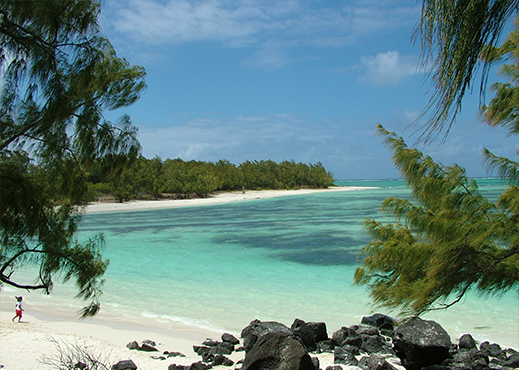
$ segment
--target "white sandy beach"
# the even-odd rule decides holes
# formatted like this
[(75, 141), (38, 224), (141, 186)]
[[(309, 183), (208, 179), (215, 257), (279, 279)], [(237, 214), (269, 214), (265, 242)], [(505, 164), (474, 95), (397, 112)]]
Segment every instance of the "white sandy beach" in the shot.
[[(193, 350), (193, 345), (201, 345), (205, 339), (221, 340), (222, 333), (196, 328), (190, 328), (184, 331), (143, 325), (142, 323), (126, 321), (108, 317), (102, 313), (91, 319), (80, 320), (74, 316), (56, 316), (40, 312), (32, 313), (30, 305), (25, 305), (21, 323), (10, 321), (14, 315), (14, 296), (3, 291), (0, 295), (0, 368), (12, 370), (44, 370), (57, 369), (44, 363), (46, 358), (56, 359), (60, 352), (53, 341), (58, 341), (62, 347), (78, 345), (110, 367), (121, 360), (131, 360), (137, 365), (139, 370), (166, 370), (170, 364), (189, 365), (202, 359)], [(126, 345), (134, 340), (140, 343), (144, 340), (153, 340), (160, 352), (146, 352), (127, 349)], [(322, 369), (333, 364), (333, 354), (318, 354)], [(161, 360), (152, 358), (152, 356), (161, 356), (164, 351), (182, 353), (187, 357), (172, 357)], [(235, 362), (243, 359), (246, 353), (239, 351), (226, 356)], [(228, 369), (228, 367), (218, 366), (217, 368)]]
[[(91, 319), (80, 320), (76, 317), (55, 317), (38, 314), (31, 314), (29, 305), (25, 310), (21, 323), (10, 321), (14, 315), (14, 309), (8, 310), (9, 300), (14, 302), (14, 298), (3, 293), (1, 297), (0, 322), (0, 363), (4, 369), (17, 370), (36, 370), (51, 369), (51, 367), (41, 362), (45, 357), (54, 357), (60, 353), (51, 339), (55, 339), (63, 345), (79, 345), (88, 349), (89, 353), (93, 354), (110, 367), (119, 361), (131, 359), (141, 369), (167, 369), (168, 365), (173, 363), (187, 365), (202, 360), (193, 350), (193, 345), (200, 345), (207, 338), (219, 340), (222, 333), (201, 330), (191, 333), (144, 326), (140, 324), (120, 321), (110, 321), (102, 316)], [(125, 345), (135, 340), (140, 343), (146, 339), (155, 341), (160, 352), (146, 352), (127, 349)], [(173, 352), (181, 352), (188, 357), (174, 357), (163, 360), (154, 359), (150, 356), (161, 356), (164, 351)], [(229, 356), (234, 362), (243, 357), (243, 353), (236, 352)]]
[(325, 189), (311, 189), (289, 190), (249, 190), (243, 191), (223, 192), (211, 195), (206, 198), (201, 198), (174, 200), (131, 201), (122, 203), (109, 203), (97, 202), (89, 204), (84, 210), (87, 213), (111, 212), (155, 209), (194, 206), (210, 205), (235, 202), (240, 201), (249, 201), (257, 199), (263, 199), (286, 196), (298, 195), (325, 192), (356, 191), (369, 188), (367, 187), (347, 187), (339, 186)]
[[(41, 362), (45, 356), (54, 357), (59, 353), (51, 338), (63, 344), (78, 345), (88, 348), (90, 352), (108, 360), (110, 366), (121, 360), (132, 359), (141, 370), (165, 369), (172, 363), (187, 365), (202, 359), (192, 350), (192, 345), (200, 345), (207, 338), (219, 340), (222, 333), (196, 328), (181, 329), (177, 330), (143, 325), (141, 317), (131, 321), (108, 316), (102, 312), (94, 318), (81, 321), (71, 313), (65, 315), (57, 312), (37, 312), (31, 311), (30, 301), (23, 304), (25, 310), (21, 323), (10, 321), (14, 315), (15, 294), (24, 294), (1, 290), (0, 295), (0, 368), (12, 370), (46, 370), (52, 367)], [(363, 189), (356, 187), (334, 187), (329, 189), (228, 192), (217, 194), (208, 198), (183, 200), (135, 201), (124, 203), (95, 203), (87, 206), (84, 211), (88, 213), (124, 211), (194, 206), (233, 202), (329, 191), (351, 191)], [(135, 340), (141, 342), (146, 339), (155, 341), (160, 352), (150, 353), (126, 349), (126, 344)], [(185, 354), (187, 358), (175, 357), (164, 360), (151, 359), (151, 356), (160, 356), (163, 351), (177, 351)], [(319, 356), (322, 369), (333, 363), (333, 355), (325, 354)], [(244, 352), (235, 352), (229, 356), (235, 362), (243, 358)]]

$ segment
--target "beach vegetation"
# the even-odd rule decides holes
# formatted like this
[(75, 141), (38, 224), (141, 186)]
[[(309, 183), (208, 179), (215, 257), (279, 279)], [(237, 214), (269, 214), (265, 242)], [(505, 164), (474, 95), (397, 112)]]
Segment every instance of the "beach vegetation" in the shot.
[(73, 342), (62, 339), (57, 339), (51, 336), (46, 339), (55, 346), (55, 353), (43, 355), (38, 362), (52, 369), (61, 370), (75, 370), (79, 369), (98, 370), (109, 370), (114, 367), (109, 364), (113, 364), (117, 362), (112, 355), (110, 351), (104, 351), (94, 348), (83, 341), (76, 340)]
[(236, 165), (227, 160), (221, 160), (217, 162), (185, 161), (179, 158), (162, 160), (158, 157), (150, 159), (140, 156), (135, 162), (125, 168), (115, 177), (110, 173), (106, 176), (99, 175), (104, 172), (98, 168), (92, 169), (95, 174), (90, 177), (91, 189), (100, 191), (92, 194), (92, 201), (107, 195), (107, 189), (117, 201), (121, 202), (132, 199), (157, 199), (165, 197), (183, 198), (198, 197), (206, 197), (215, 192), (222, 191), (230, 191), (276, 189), (325, 188), (332, 186), (335, 181), (333, 174), (326, 170), (320, 162), (313, 164), (296, 163), (295, 161), (285, 161), (278, 163), (271, 160), (249, 161)]
[[(50, 292), (55, 278), (65, 281), (74, 280), (78, 290), (77, 297), (87, 300), (87, 305), (81, 312), (82, 317), (92, 315), (98, 311), (103, 275), (108, 265), (99, 252), (103, 244), (102, 235), (83, 242), (76, 239), (78, 213), (76, 208), (85, 204), (91, 198), (93, 189), (89, 182), (89, 176), (114, 176), (139, 155), (140, 146), (136, 138), (137, 130), (125, 114), (113, 121), (106, 118), (105, 112), (123, 108), (135, 102), (145, 88), (145, 70), (118, 56), (109, 41), (100, 31), (98, 20), (100, 5), (92, 0), (65, 1), (15, 0), (3, 0), (0, 11), (0, 283), (23, 289)], [(18, 270), (33, 265), (37, 274), (29, 282), (19, 280)], [(102, 163), (103, 174), (92, 172), (95, 163)]]
[[(483, 158), (489, 172), (502, 178), (509, 186), (496, 201), (491, 201), (480, 193), (476, 181), (468, 177), (464, 169), (457, 165), (444, 166), (416, 149), (407, 146), (403, 139), (379, 125), (378, 132), (392, 153), (394, 162), (411, 191), (411, 199), (387, 198), (381, 208), (393, 217), (393, 222), (386, 224), (370, 219), (365, 220), (365, 227), (373, 240), (362, 249), (363, 263), (355, 272), (355, 283), (367, 285), (375, 304), (392, 308), (400, 307), (405, 315), (418, 315), (431, 310), (447, 308), (460, 301), (471, 291), (487, 295), (499, 295), (519, 287), (519, 163), (496, 155), (485, 148)], [(460, 110), (462, 97), (472, 81), (475, 68), (482, 62), (485, 82), (489, 66), (500, 61), (507, 61), (498, 71), (509, 82), (492, 84), (491, 89), (495, 94), (488, 105), (481, 105), (481, 119), (488, 125), (505, 127), (511, 136), (519, 132), (517, 113), (519, 106), (519, 35), (517, 18), (513, 30), (501, 46), (496, 44), (507, 19), (517, 14), (518, 1), (460, 1), (425, 1), (419, 30), (421, 34), (425, 61), (429, 62), (433, 51), (438, 53), (432, 64), (435, 68), (433, 76), (436, 90), (425, 112), (433, 110), (423, 137), (428, 140), (442, 129), (449, 130)]]

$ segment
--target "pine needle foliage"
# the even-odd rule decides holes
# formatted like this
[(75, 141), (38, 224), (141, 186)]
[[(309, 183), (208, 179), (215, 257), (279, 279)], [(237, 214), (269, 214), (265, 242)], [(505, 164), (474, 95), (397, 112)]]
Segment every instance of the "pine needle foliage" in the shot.
[(365, 226), (373, 241), (363, 248), (362, 253), (367, 256), (355, 274), (355, 284), (367, 284), (375, 304), (392, 308), (401, 307), (404, 315), (419, 314), (429, 310), (449, 307), (462, 299), (470, 289), (485, 294), (500, 294), (519, 287), (519, 225), (517, 221), (519, 214), (519, 188), (512, 186), (495, 202), (490, 201), (480, 194), (477, 183), (466, 176), (465, 170), (456, 165), (445, 167), (416, 149), (407, 147), (403, 139), (379, 125), (378, 131), (393, 154), (393, 161), (411, 190), (412, 200), (389, 198), (383, 202), (382, 209), (395, 217), (395, 223), (384, 224), (367, 218)]
[[(137, 130), (124, 114), (116, 123), (106, 119), (103, 112), (125, 107), (136, 101), (145, 88), (143, 68), (130, 65), (125, 59), (118, 57), (110, 42), (101, 34), (98, 23), (100, 4), (91, 0), (55, 0), (51, 1), (31, 0), (1, 0), (0, 12), (0, 283), (30, 290), (41, 289), (49, 294), (53, 286), (53, 277), (60, 276), (65, 280), (74, 279), (78, 288), (78, 297), (90, 301), (82, 312), (82, 316), (94, 315), (98, 310), (103, 275), (108, 265), (99, 252), (103, 242), (102, 236), (83, 242), (76, 241), (75, 235), (78, 220), (77, 207), (85, 204), (88, 197), (88, 169), (94, 163), (120, 157), (127, 162), (138, 155), (140, 146), (136, 138)], [(39, 271), (33, 283), (21, 283), (16, 276), (17, 268), (33, 264)]]
[(519, 0), (424, 0), (421, 19), (415, 30), (414, 38), (421, 41), (423, 66), (430, 71), (434, 84), (434, 91), (429, 103), (422, 113), (422, 117), (430, 113), (422, 136), (426, 141), (436, 137), (442, 130), (446, 129), (445, 138), (457, 115), (461, 111), (463, 97), (474, 81), (475, 73), (481, 65), (483, 69), (483, 76), (480, 91), (483, 98), (486, 88), (487, 77), (494, 60), (489, 57), (489, 46), (496, 46), (500, 41), (500, 37), (507, 22), (518, 13)]

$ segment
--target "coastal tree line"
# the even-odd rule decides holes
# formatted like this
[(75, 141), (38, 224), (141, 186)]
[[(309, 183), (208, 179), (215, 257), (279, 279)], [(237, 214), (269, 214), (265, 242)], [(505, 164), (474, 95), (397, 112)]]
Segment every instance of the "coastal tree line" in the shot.
[(326, 188), (332, 185), (335, 180), (333, 174), (326, 170), (320, 161), (314, 164), (297, 163), (293, 161), (285, 161), (278, 163), (272, 160), (248, 161), (236, 165), (227, 160), (220, 160), (216, 162), (194, 161), (185, 161), (179, 158), (162, 160), (158, 157), (150, 159), (141, 156), (118, 172), (108, 171), (101, 161), (90, 169), (89, 182), (91, 196), (92, 200), (106, 195), (111, 195), (121, 202), (130, 199), (155, 199), (163, 197), (185, 198), (194, 196), (199, 197), (206, 197), (211, 193), (218, 191), (277, 189)]

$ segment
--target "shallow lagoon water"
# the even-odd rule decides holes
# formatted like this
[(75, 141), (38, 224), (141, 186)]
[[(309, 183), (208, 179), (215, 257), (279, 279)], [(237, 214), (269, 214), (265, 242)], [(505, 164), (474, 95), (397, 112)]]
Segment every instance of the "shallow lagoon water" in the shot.
[[(363, 218), (387, 219), (378, 211), (382, 202), (387, 196), (407, 197), (409, 193), (402, 181), (339, 182), (344, 185), (377, 187), (357, 191), (309, 194), (224, 204), (141, 211), (86, 214), (80, 225), (80, 239), (103, 232), (107, 244), (102, 256), (110, 260), (102, 301), (104, 314), (171, 327), (185, 325), (238, 334), (253, 319), (280, 321), (289, 326), (296, 317), (308, 321), (325, 321), (330, 334), (341, 327), (359, 323), (363, 316), (380, 311), (395, 316), (397, 312), (373, 309), (364, 287), (353, 286), (353, 274), (359, 263), (359, 249), (370, 241), (362, 226)], [(510, 293), (500, 299), (471, 296), (449, 310), (430, 313), (426, 318), (437, 320), (446, 328), (454, 339), (470, 331), (479, 341), (488, 340), (519, 349), (519, 301), (517, 293)], [(74, 286), (58, 287), (45, 304), (80, 306), (81, 302), (72, 300)], [(504, 188), (493, 180), (482, 181), (482, 189), (493, 198)]]

